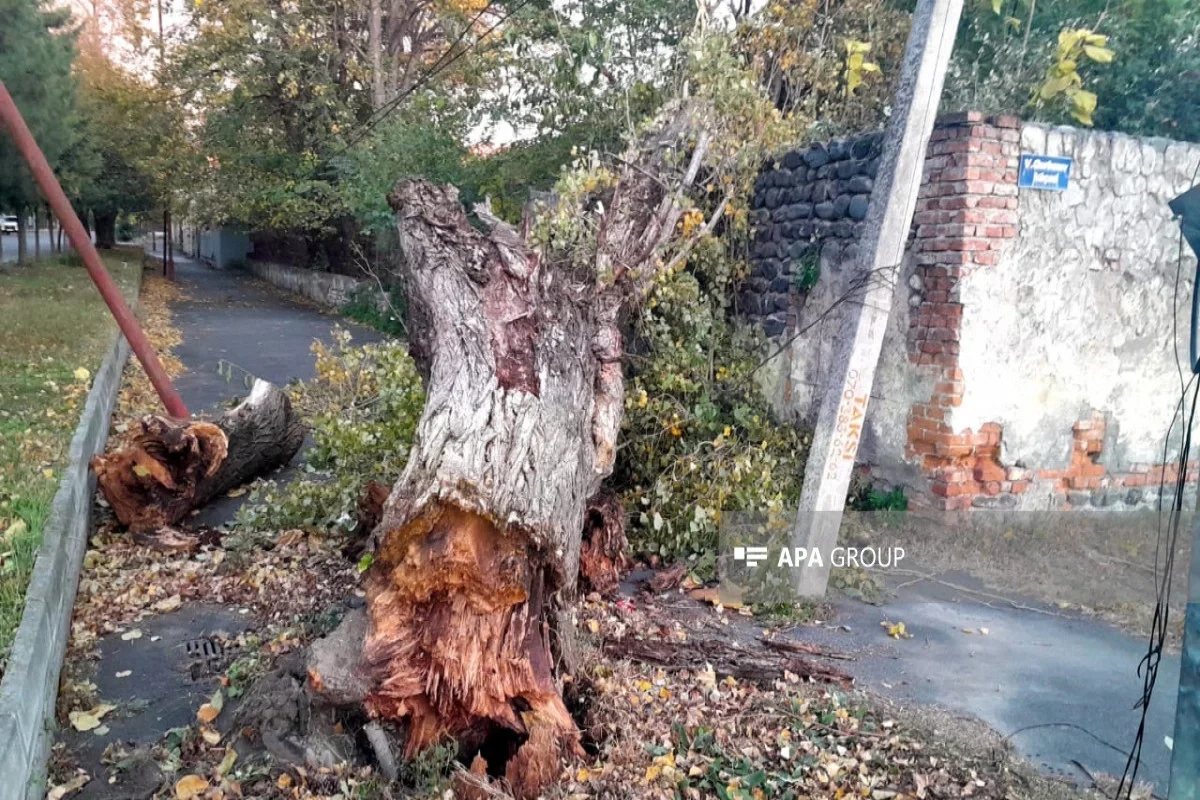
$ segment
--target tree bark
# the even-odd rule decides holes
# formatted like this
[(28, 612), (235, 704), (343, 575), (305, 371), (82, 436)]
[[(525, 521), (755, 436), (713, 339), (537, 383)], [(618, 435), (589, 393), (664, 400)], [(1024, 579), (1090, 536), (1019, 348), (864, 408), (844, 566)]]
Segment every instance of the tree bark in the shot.
[(412, 314), (412, 342), (427, 385), (426, 403), (408, 467), (389, 497), (376, 536), (379, 546), (366, 582), (370, 623), (362, 660), (376, 687), (364, 700), (372, 715), (409, 721), (406, 755), (411, 756), (448, 735), (467, 748), (489, 753), (492, 773), (506, 776), (516, 795), (529, 798), (557, 774), (562, 756), (579, 752), (578, 732), (560, 696), (555, 667), (558, 637), (572, 634), (555, 626), (556, 610), (569, 601), (575, 583), (586, 503), (608, 471), (604, 445), (592, 433), (600, 365), (593, 351), (596, 327), (584, 295), (567, 277), (539, 270), (538, 260), (513, 229), (495, 220), (487, 234), (470, 226), (453, 189), (405, 181), (394, 192)]
[(116, 241), (116, 228), (117, 216), (116, 212), (97, 212), (95, 216), (96, 236), (96, 247), (102, 249), (111, 249), (115, 247)]
[(246, 400), (213, 423), (175, 420), (157, 416), (144, 416), (135, 435), (116, 451), (91, 460), (101, 490), (120, 522), (138, 534), (174, 525), (213, 498), (291, 460), (302, 446), (306, 430), (285, 393), (268, 382), (257, 380)]
[(24, 267), (28, 262), (28, 247), (26, 239), (27, 229), (27, 211), (23, 208), (19, 208), (17, 215), (18, 224), (17, 239), (17, 264)]
[[(683, 206), (682, 188), (695, 180), (708, 140), (687, 106), (626, 156), (614, 170), (617, 180), (580, 212), (594, 215), (580, 226), (596, 235), (589, 251), (537, 251), (484, 206), (474, 209), (485, 230), (471, 226), (453, 188), (403, 180), (390, 195), (404, 257), (401, 270), (408, 297), (410, 348), (426, 385), (426, 402), (405, 471), (392, 490), (375, 533), (375, 558), (365, 578), (368, 620), (365, 636), (342, 635), (363, 645), (347, 667), (324, 657), (309, 661), (310, 687), (331, 703), (362, 702), (371, 716), (405, 723), (407, 757), (446, 737), (457, 739), (464, 764), (481, 755), (490, 775), (505, 777), (516, 798), (532, 798), (558, 776), (563, 758), (580, 753), (579, 733), (562, 700), (561, 684), (574, 666), (574, 629), (571, 621), (589, 504), (612, 469), (624, 400), (618, 316), (667, 268), (661, 247), (674, 237)], [(594, 560), (605, 574), (619, 530), (597, 505), (590, 517)]]

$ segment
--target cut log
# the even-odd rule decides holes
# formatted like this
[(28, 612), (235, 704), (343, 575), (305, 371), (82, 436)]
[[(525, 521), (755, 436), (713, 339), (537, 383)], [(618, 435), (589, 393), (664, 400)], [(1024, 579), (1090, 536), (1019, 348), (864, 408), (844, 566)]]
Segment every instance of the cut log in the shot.
[(121, 523), (137, 534), (175, 525), (211, 499), (289, 462), (301, 448), (307, 430), (284, 392), (266, 381), (257, 380), (246, 400), (214, 422), (183, 421), (150, 415), (137, 422), (137, 430), (116, 450), (91, 460), (102, 493)]

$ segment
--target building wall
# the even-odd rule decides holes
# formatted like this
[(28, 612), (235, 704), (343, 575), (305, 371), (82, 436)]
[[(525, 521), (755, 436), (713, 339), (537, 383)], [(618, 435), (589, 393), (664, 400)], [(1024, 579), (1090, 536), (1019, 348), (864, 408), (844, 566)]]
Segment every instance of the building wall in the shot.
[[(992, 507), (1126, 507), (1154, 501), (1161, 483), (1174, 483), (1173, 467), (1164, 465), (1163, 440), (1179, 395), (1173, 332), (1177, 320), (1181, 351), (1186, 351), (1194, 259), (1184, 253), (1178, 310), (1173, 304), (1180, 231), (1165, 203), (1189, 187), (1200, 156), (1200, 146), (1068, 128), (1052, 128), (971, 113), (942, 118), (933, 133), (907, 257), (894, 275), (895, 297), (859, 457), (880, 481), (908, 487), (911, 499), (941, 508)], [(795, 340), (780, 359), (777, 405), (789, 416), (810, 422), (816, 415), (834, 343), (842, 335), (843, 313), (865, 280), (855, 268), (857, 225), (844, 194), (861, 208), (871, 187), (860, 180), (852, 193), (847, 182), (862, 167), (838, 166), (878, 147), (875, 137), (791, 153), (760, 179), (752, 283), (739, 305), (771, 334)], [(1072, 156), (1070, 188), (1062, 193), (1016, 188), (1020, 153)], [(821, 278), (808, 294), (797, 292), (794, 276), (817, 253)], [(824, 162), (825, 174), (808, 162), (821, 153), (850, 155)], [(818, 216), (806, 193), (835, 204)]]

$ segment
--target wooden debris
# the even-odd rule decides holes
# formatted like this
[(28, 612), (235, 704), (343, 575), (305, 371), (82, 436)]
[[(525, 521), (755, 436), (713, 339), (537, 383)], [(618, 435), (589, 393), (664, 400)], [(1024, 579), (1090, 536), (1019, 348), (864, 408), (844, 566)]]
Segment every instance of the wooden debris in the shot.
[[(835, 683), (848, 687), (853, 683), (852, 677), (838, 669), (819, 665), (794, 655), (787, 655), (757, 646), (753, 647), (714, 638), (689, 640), (685, 642), (625, 638), (605, 641), (602, 652), (612, 657), (628, 659), (667, 669), (696, 669), (710, 663), (715, 673), (770, 686), (790, 673), (801, 679)], [(813, 655), (825, 655), (818, 651)]]
[(91, 460), (102, 493), (119, 520), (132, 531), (146, 533), (177, 524), (191, 512), (220, 495), (290, 461), (301, 447), (306, 430), (284, 391), (262, 380), (256, 381), (248, 399), (213, 423), (175, 420), (151, 415), (140, 419), (136, 433), (119, 449)]

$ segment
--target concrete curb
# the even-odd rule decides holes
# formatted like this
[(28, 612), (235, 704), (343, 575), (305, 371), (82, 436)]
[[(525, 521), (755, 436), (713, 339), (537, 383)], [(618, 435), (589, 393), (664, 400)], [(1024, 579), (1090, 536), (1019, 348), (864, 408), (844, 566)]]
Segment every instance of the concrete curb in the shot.
[(0, 688), (0, 800), (40, 800), (46, 796), (46, 766), (50, 751), (60, 673), (70, 632), (70, 621), (90, 530), (95, 477), (89, 469), (89, 460), (104, 449), (129, 350), (126, 340), (118, 333), (95, 378), (69, 449), (69, 459), (47, 521), (26, 596), (26, 603)]

